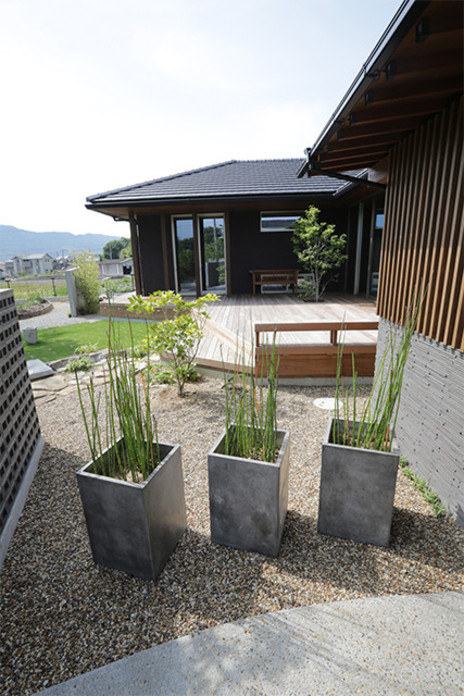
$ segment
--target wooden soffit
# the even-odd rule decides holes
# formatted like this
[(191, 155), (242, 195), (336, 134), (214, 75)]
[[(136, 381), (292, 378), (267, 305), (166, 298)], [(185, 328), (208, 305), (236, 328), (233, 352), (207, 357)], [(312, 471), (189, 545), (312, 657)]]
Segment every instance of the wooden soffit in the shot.
[[(308, 153), (308, 162), (300, 171), (301, 176), (312, 168), (325, 172), (338, 172), (350, 169), (375, 168), (376, 163), (388, 156), (392, 146), (432, 115), (440, 111), (463, 93), (463, 32), (464, 2), (449, 0), (432, 0), (428, 2), (405, 2), (398, 12), (397, 26), (386, 32), (364, 66), (364, 76), (360, 73), (315, 145)], [(404, 16), (399, 15), (404, 7)]]

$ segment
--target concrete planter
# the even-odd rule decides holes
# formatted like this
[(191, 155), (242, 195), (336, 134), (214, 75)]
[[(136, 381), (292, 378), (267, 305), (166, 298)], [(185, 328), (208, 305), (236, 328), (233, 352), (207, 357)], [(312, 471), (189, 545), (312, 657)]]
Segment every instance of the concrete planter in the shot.
[(211, 538), (215, 543), (274, 556), (278, 554), (288, 503), (288, 481), (290, 446), (290, 433), (286, 431), (278, 431), (278, 444), (280, 449), (277, 461), (273, 463), (225, 455), (225, 430), (208, 456)]
[(395, 490), (399, 460), (399, 451), (395, 444), (392, 452), (383, 452), (333, 444), (332, 439), (333, 417), (328, 425), (322, 447), (322, 458), (318, 526), (318, 532), (365, 543), (388, 547), (391, 525)]
[(186, 515), (180, 445), (160, 444), (161, 462), (148, 478), (140, 484), (120, 480), (93, 473), (94, 463), (90, 462), (76, 473), (94, 561), (104, 566), (120, 570), (143, 579), (154, 579), (159, 575), (186, 528)]

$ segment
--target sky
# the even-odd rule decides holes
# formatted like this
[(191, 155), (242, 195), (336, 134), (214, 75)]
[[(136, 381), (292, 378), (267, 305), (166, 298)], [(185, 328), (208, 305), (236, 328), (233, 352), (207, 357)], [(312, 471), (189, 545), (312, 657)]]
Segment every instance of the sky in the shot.
[(128, 236), (128, 224), (85, 209), (85, 199), (89, 195), (232, 159), (266, 159), (304, 156), (304, 149), (313, 144), (400, 5), (400, 0), (151, 0), (0, 0), (0, 163), (0, 223), (34, 231), (61, 231)]

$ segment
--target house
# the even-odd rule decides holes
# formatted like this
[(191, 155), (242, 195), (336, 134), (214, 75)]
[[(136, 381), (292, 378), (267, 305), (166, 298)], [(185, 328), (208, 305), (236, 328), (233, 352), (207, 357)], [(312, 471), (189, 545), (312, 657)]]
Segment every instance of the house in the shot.
[[(322, 220), (336, 224), (337, 231), (347, 233), (349, 260), (341, 276), (340, 287), (350, 292), (370, 294), (376, 291), (374, 276), (378, 271), (378, 255), (383, 205), (383, 185), (366, 181), (367, 169), (334, 177), (332, 175), (298, 179), (297, 175), (301, 162), (299, 159), (230, 161), (87, 197), (87, 208), (130, 222), (136, 291), (143, 295), (163, 288), (197, 295), (210, 291), (229, 294), (250, 293), (252, 289), (251, 269), (294, 269), (298, 267), (291, 240), (292, 225), (311, 203), (320, 208)], [(352, 241), (359, 226), (364, 230), (365, 247), (357, 247)]]
[(22, 274), (27, 275), (39, 275), (49, 273), (53, 270), (53, 263), (54, 259), (47, 253), (38, 254), (20, 255), (12, 257), (14, 273), (18, 275)]
[(55, 257), (53, 260), (53, 270), (64, 270), (69, 267), (70, 263), (70, 257), (65, 255), (60, 255), (62, 256)]
[(3, 264), (5, 275), (7, 277), (12, 277), (15, 273), (15, 263), (12, 258), (8, 260), (4, 261)]
[(460, 525), (464, 527), (464, 263), (463, 182), (464, 168), (463, 145), (463, 3), (444, 0), (419, 1), (405, 0), (315, 143), (300, 170), (300, 176), (336, 173), (351, 168), (368, 168), (370, 177), (387, 184), (378, 281), (379, 346), (385, 345), (391, 330), (402, 323), (406, 309), (418, 295), (423, 296), (416, 332), (405, 376), (397, 429), (402, 451), (414, 469), (424, 478), (446, 503)]
[(100, 275), (103, 279), (115, 276), (119, 277), (122, 276), (130, 276), (133, 271), (133, 262), (131, 258), (124, 259), (105, 259), (99, 262)]

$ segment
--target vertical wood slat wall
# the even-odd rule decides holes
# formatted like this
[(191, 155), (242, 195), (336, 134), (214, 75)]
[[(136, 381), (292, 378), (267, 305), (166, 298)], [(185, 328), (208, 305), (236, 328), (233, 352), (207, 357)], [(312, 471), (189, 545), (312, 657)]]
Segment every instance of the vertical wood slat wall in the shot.
[(410, 134), (394, 147), (391, 154), (379, 279), (378, 312), (380, 316), (398, 324), (402, 323), (406, 308), (421, 289), (425, 292), (417, 327), (419, 333), (464, 352), (464, 217), (463, 190), (464, 180), (463, 127), (463, 98), (461, 97)]

